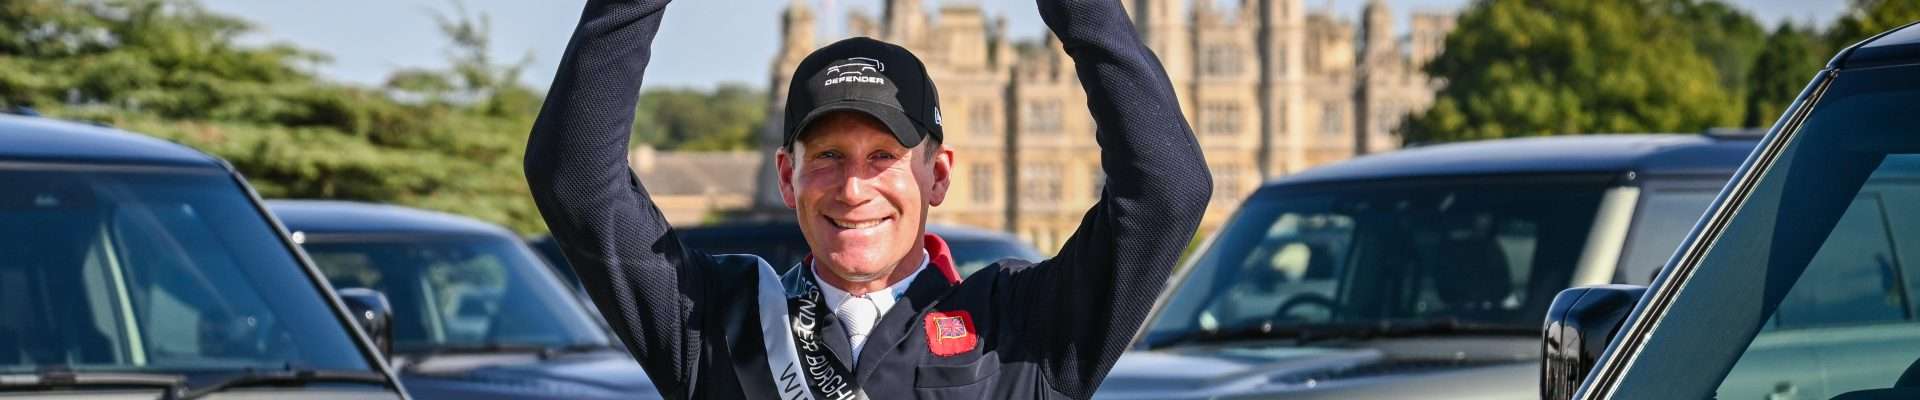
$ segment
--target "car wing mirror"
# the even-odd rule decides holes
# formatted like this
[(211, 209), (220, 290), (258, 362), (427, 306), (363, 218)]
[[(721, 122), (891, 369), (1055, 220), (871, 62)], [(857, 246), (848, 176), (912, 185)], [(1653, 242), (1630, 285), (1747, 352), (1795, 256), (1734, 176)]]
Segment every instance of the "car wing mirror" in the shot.
[(371, 339), (383, 358), (392, 355), (392, 313), (391, 306), (384, 294), (376, 290), (356, 287), (339, 289), (337, 293), (352, 315), (350, 319)]
[(1553, 299), (1543, 326), (1543, 352), (1540, 387), (1543, 400), (1569, 400), (1594, 366), (1648, 287), (1616, 284), (1580, 287), (1563, 290)]

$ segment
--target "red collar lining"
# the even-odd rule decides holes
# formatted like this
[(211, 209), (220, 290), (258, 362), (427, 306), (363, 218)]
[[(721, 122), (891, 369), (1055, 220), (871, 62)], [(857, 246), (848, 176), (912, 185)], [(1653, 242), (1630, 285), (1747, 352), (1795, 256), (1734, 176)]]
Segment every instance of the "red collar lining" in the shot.
[[(948, 246), (944, 240), (935, 234), (929, 233), (924, 235), (924, 246), (929, 258), (928, 264), (938, 271), (951, 284), (957, 285), (961, 280), (956, 268), (953, 264), (953, 260)], [(802, 264), (810, 268), (814, 265), (814, 257), (809, 254), (803, 258)]]

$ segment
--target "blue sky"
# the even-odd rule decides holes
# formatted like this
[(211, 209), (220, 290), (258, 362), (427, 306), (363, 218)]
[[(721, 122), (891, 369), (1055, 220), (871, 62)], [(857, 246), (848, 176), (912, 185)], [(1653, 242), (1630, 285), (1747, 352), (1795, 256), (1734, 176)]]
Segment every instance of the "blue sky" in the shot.
[[(257, 23), (259, 32), (243, 39), (253, 43), (288, 42), (332, 56), (332, 62), (318, 66), (319, 72), (333, 80), (376, 85), (396, 68), (445, 66), (447, 43), (432, 22), (435, 10), (452, 11), (454, 0), (338, 0), (319, 2), (284, 0), (202, 0), (208, 8)], [(681, 0), (672, 4), (655, 45), (655, 60), (648, 70), (646, 85), (708, 87), (727, 81), (764, 87), (778, 39), (778, 14), (789, 0)], [(463, 0), (468, 10), (491, 17), (495, 60), (510, 61), (531, 55), (533, 62), (521, 79), (536, 87), (547, 87), (584, 0)], [(1824, 23), (1842, 12), (1846, 0), (1729, 0), (1767, 22)], [(978, 4), (994, 15), (1006, 15), (1014, 35), (1023, 38), (1037, 37), (1044, 31), (1031, 0), (927, 0), (927, 10), (943, 4)], [(850, 8), (864, 9), (871, 15), (879, 13), (879, 0), (808, 0), (818, 12), (821, 38), (839, 37), (842, 18)], [(1414, 10), (1451, 11), (1468, 4), (1468, 0), (1389, 0), (1389, 4), (1402, 22)], [(1308, 8), (1328, 10), (1350, 18), (1358, 14), (1364, 0), (1305, 0)]]

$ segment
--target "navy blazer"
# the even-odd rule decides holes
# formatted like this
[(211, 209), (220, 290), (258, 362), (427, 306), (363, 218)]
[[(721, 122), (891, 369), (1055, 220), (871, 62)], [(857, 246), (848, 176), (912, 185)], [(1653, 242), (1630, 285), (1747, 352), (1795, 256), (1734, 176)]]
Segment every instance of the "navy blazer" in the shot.
[[(1211, 196), (1211, 177), (1162, 66), (1140, 39), (1119, 0), (1041, 0), (1041, 17), (1063, 44), (1086, 91), (1107, 180), (1101, 196), (1054, 258), (1034, 263), (1010, 261), (991, 266), (956, 284), (926, 273), (912, 283), (903, 299), (879, 321), (855, 369), (855, 381), (872, 398), (1088, 398), (1131, 341), (1194, 232)], [(525, 161), (526, 175), (540, 212), (608, 323), (667, 398), (777, 399), (759, 333), (755, 296), (758, 260), (750, 256), (704, 254), (684, 247), (629, 167), (626, 152), (639, 89), (667, 0), (589, 0), (532, 132)], [(845, 357), (845, 337), (835, 350)], [(965, 313), (967, 325), (953, 323)]]

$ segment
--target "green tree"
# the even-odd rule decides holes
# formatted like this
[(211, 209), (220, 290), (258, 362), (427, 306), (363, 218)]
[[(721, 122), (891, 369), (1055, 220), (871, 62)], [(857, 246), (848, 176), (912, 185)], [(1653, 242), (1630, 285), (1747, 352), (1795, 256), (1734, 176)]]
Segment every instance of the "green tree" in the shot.
[(762, 128), (766, 115), (765, 92), (736, 84), (722, 84), (710, 91), (684, 88), (668, 88), (650, 89), (643, 93), (636, 108), (635, 144), (648, 144), (664, 150), (712, 151), (717, 150), (744, 150), (754, 148), (756, 135)]
[[(519, 170), (526, 138), (542, 95), (518, 80), (531, 58), (504, 63), (491, 58), (488, 16), (469, 12), (460, 2), (432, 16), (448, 41), (446, 69), (412, 68), (394, 72), (380, 88), (332, 83), (311, 73), (326, 56), (287, 45), (248, 46), (234, 40), (254, 28), (245, 21), (211, 12), (192, 0), (0, 0), (0, 106), (32, 106), (54, 117), (97, 121), (182, 143), (228, 160), (266, 197), (322, 198), (394, 203), (464, 214), (530, 233), (544, 229)], [(764, 93), (741, 86), (723, 86), (710, 91), (656, 89), (639, 111), (637, 127), (670, 149), (747, 149), (764, 116)]]
[(1720, 77), (1719, 83), (1731, 97), (1741, 98), (1749, 94), (1755, 59), (1760, 53), (1768, 35), (1765, 29), (1750, 15), (1720, 1), (1672, 0), (1670, 12), (1678, 18), (1684, 36), (1692, 39), (1695, 50), (1713, 64)]
[(1702, 3), (1680, 0), (1613, 1), (1557, 0), (1486, 0), (1473, 3), (1459, 16), (1459, 28), (1446, 38), (1446, 51), (1425, 67), (1428, 73), (1447, 82), (1430, 110), (1411, 117), (1401, 132), (1408, 143), (1415, 143), (1593, 132), (1693, 131), (1732, 124), (1740, 117), (1740, 106), (1724, 86), (1714, 60), (1702, 55), (1691, 35), (1708, 30), (1694, 25), (1731, 18), (1739, 13), (1696, 11)]
[(1751, 84), (1752, 91), (1746, 99), (1744, 126), (1753, 127), (1763, 127), (1772, 123), (1784, 110), (1822, 67), (1831, 51), (1824, 46), (1817, 32), (1789, 24), (1780, 26), (1768, 36), (1763, 49), (1753, 62)]
[(1837, 50), (1853, 44), (1885, 31), (1901, 26), (1920, 19), (1920, 1), (1912, 0), (1851, 0), (1848, 12), (1837, 20), (1828, 33), (1828, 45)]

